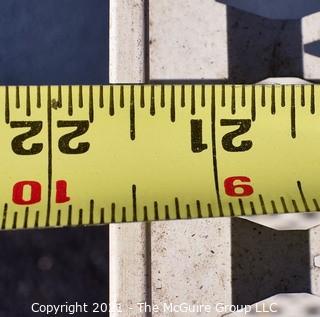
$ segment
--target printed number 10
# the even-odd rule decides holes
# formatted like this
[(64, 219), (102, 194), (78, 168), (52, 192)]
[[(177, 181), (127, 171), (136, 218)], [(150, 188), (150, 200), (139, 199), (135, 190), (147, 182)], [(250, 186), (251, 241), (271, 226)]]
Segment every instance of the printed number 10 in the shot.
[[(41, 201), (42, 195), (42, 187), (40, 183), (36, 181), (21, 181), (14, 184), (12, 192), (12, 200), (15, 204), (20, 205), (28, 205), (35, 204)], [(67, 194), (67, 182), (64, 180), (57, 180), (56, 183), (56, 192), (55, 203), (64, 203), (70, 200)]]

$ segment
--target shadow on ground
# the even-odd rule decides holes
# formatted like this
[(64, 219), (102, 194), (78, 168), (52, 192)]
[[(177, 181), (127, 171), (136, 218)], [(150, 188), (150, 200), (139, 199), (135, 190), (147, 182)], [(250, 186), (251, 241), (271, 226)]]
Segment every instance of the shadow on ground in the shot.
[[(108, 295), (108, 284), (107, 233), (106, 226), (99, 227), (89, 227), (54, 229), (10, 231), (0, 233), (0, 316), (13, 317), (23, 317), (36, 315), (31, 310), (32, 303), (37, 302), (43, 304), (63, 304), (67, 301), (70, 303), (77, 302), (81, 303), (106, 302)], [(97, 312), (96, 316), (106, 316)]]

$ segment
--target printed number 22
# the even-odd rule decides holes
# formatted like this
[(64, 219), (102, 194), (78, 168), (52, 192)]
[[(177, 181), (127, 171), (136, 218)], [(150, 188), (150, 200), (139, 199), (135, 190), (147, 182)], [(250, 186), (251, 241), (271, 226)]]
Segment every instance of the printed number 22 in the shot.
[[(39, 154), (43, 149), (43, 143), (34, 143), (28, 148), (26, 147), (25, 142), (26, 141), (37, 135), (42, 131), (43, 125), (42, 121), (13, 121), (9, 124), (11, 128), (29, 128), (29, 130), (14, 137), (11, 143), (11, 145), (13, 152), (19, 155), (32, 155)], [(79, 142), (76, 146), (72, 147), (70, 142), (75, 138), (85, 134), (89, 128), (89, 121), (85, 120), (69, 121), (65, 121), (61, 120), (57, 122), (57, 128), (75, 128), (74, 130), (61, 136), (58, 142), (58, 146), (61, 153), (68, 154), (82, 154), (88, 151), (90, 146), (90, 142)]]

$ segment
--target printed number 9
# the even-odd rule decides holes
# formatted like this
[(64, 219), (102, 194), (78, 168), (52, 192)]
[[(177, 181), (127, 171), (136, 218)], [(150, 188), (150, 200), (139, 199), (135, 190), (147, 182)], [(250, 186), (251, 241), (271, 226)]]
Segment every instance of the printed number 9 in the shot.
[[(225, 193), (229, 196), (238, 197), (249, 196), (253, 194), (254, 190), (252, 186), (248, 184), (243, 184), (251, 182), (251, 178), (244, 176), (233, 176), (235, 177), (230, 177), (225, 179), (224, 183)], [(236, 181), (241, 182), (243, 183), (241, 183), (235, 184)]]

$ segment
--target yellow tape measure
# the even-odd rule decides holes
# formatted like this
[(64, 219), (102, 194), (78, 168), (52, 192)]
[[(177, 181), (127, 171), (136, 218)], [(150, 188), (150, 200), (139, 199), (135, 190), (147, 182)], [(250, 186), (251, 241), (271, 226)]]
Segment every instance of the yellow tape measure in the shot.
[(154, 220), (268, 214), (319, 210), (320, 187), (318, 178), (320, 174), (320, 86), (316, 85), (142, 85), (116, 85), (109, 86), (0, 87), (0, 99), (3, 115), (0, 124), (1, 163), (0, 168), (0, 229), (7, 229), (64, 226)]

